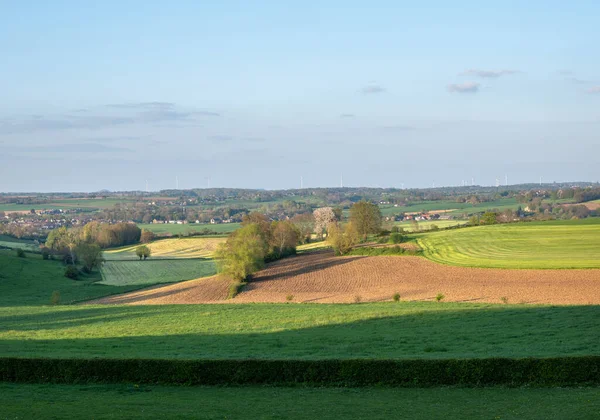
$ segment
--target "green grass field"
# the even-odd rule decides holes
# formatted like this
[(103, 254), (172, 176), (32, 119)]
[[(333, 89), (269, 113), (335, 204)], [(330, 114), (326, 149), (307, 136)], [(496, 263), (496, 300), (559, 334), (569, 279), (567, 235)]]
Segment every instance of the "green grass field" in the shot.
[(47, 203), (39, 204), (0, 204), (0, 211), (10, 212), (13, 211), (28, 211), (32, 209), (39, 210), (45, 210), (68, 209), (74, 208), (93, 209), (104, 209), (113, 207), (115, 204), (119, 203), (123, 204), (132, 202), (132, 199), (119, 199), (115, 198), (97, 199), (85, 199), (79, 198), (77, 199), (60, 199), (52, 200)]
[(184, 234), (188, 232), (200, 232), (207, 229), (223, 234), (227, 234), (239, 228), (241, 224), (237, 223), (225, 223), (223, 224), (170, 224), (136, 224), (139, 228), (148, 230), (158, 234), (174, 234), (172, 235)]
[(504, 198), (499, 200), (488, 202), (475, 204), (465, 203), (459, 203), (454, 201), (448, 200), (430, 201), (416, 202), (406, 206), (380, 205), (380, 208), (384, 216), (393, 214), (419, 212), (433, 212), (437, 210), (455, 210), (449, 214), (457, 214), (479, 212), (491, 209), (497, 209), (501, 210), (512, 209), (517, 209), (519, 205), (515, 198)]
[(600, 268), (600, 218), (591, 218), (582, 220), (537, 222), (483, 226), (424, 234), (418, 237), (417, 241), (424, 251), (424, 255), (431, 260), (439, 263), (462, 266), (505, 268)]
[(0, 308), (0, 356), (63, 358), (255, 359), (282, 359), (305, 360), (363, 358), (386, 359), (427, 359), (589, 355), (598, 355), (598, 323), (600, 306), (562, 306), (490, 305), (461, 303), (407, 302), (366, 304), (283, 304), (112, 306), (91, 305), (69, 306), (9, 306)]
[(149, 285), (163, 283), (169, 283), (209, 276), (216, 274), (216, 265), (213, 260), (207, 259), (186, 259), (170, 260), (150, 259), (145, 261), (141, 261), (137, 260), (129, 261), (106, 261), (101, 269), (102, 277), (102, 281), (98, 284), (114, 286), (120, 286)]
[(377, 388), (344, 389), (328, 388), (237, 387), (233, 388), (147, 386), (125, 385), (60, 385), (0, 384), (0, 417), (8, 419), (47, 418), (113, 419), (122, 418), (137, 419), (158, 418), (181, 419), (185, 418), (204, 419), (378, 419), (386, 420), (400, 418), (419, 419), (524, 419), (557, 420), (576, 419), (580, 420), (597, 419), (600, 414), (600, 390), (596, 388), (553, 389), (525, 388), (431, 388), (427, 389)]
[(20, 248), (31, 251), (35, 251), (39, 252), (39, 244), (35, 243), (34, 241), (19, 239), (9, 236), (4, 235), (0, 235), (0, 247), (10, 248), (13, 249)]
[(63, 277), (65, 268), (61, 262), (48, 260), (43, 260), (39, 254), (27, 254), (27, 258), (17, 258), (14, 251), (0, 250), (0, 306), (37, 305), (48, 305), (53, 291), (59, 291), (61, 295), (61, 303), (70, 303), (129, 291), (140, 287), (118, 287), (98, 284), (101, 279), (98, 271), (77, 281)]

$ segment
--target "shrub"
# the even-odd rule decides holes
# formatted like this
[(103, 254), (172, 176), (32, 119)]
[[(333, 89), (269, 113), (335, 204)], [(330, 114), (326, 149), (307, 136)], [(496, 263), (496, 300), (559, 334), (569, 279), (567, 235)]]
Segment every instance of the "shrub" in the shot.
[(499, 299), (505, 304), (509, 303), (508, 302), (508, 297), (504, 296)]
[(290, 294), (286, 296), (286, 301), (290, 302), (293, 301), (294, 297), (294, 295)]
[(79, 275), (79, 271), (76, 267), (72, 265), (68, 265), (65, 269), (64, 276), (71, 279), (75, 280), (77, 279)]
[(53, 291), (51, 295), (50, 300), (51, 305), (56, 305), (60, 304), (61, 298), (60, 292), (55, 290), (56, 291)]
[(438, 302), (442, 301), (445, 297), (445, 295), (441, 293), (438, 293), (435, 298), (437, 302)]
[(26, 257), (26, 254), (24, 250), (20, 248), (18, 248), (17, 247), (16, 252), (17, 257), (24, 258)]
[(151, 252), (150, 248), (145, 245), (141, 245), (136, 248), (135, 252), (141, 261), (143, 257), (144, 260), (151, 256)]
[(41, 253), (43, 260), (47, 260), (51, 257), (50, 250), (50, 249), (46, 247), (42, 247), (41, 249)]
[(390, 236), (389, 239), (389, 243), (396, 244), (402, 243), (404, 239), (404, 237), (401, 233), (397, 232), (393, 232)]
[(247, 283), (243, 282), (234, 282), (229, 285), (228, 290), (228, 294), (227, 299), (232, 299), (240, 293), (242, 289)]
[(392, 298), (394, 302), (399, 302), (401, 297), (402, 296), (398, 293), (395, 293)]

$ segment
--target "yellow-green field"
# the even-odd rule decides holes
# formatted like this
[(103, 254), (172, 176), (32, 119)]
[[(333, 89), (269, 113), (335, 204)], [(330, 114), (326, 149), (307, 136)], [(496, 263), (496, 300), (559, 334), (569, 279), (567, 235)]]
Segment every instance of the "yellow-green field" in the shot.
[(600, 268), (600, 219), (592, 218), (581, 220), (538, 222), (483, 226), (423, 234), (416, 239), (427, 258), (440, 263), (461, 266), (500, 268), (540, 268), (544, 269), (579, 268)]
[[(188, 238), (172, 238), (157, 240), (146, 245), (151, 249), (151, 259), (178, 259), (201, 258), (211, 258), (218, 245), (226, 240), (226, 238), (204, 237), (190, 237)], [(134, 251), (139, 245), (134, 245), (108, 250), (104, 252), (104, 258), (109, 261), (118, 260), (139, 260)]]
[(422, 221), (416, 222), (416, 226), (414, 223), (407, 221), (399, 222), (395, 222), (394, 225), (405, 230), (409, 232), (430, 230), (434, 225), (441, 229), (453, 226), (458, 226), (463, 225), (468, 222), (464, 220), (437, 220), (435, 221)]

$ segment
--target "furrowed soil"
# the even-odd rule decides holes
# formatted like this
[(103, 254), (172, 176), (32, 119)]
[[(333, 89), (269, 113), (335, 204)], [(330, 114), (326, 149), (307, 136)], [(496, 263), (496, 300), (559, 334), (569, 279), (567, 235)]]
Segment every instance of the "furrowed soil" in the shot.
[(345, 303), (385, 301), (390, 300), (395, 293), (399, 293), (402, 300), (415, 301), (432, 301), (438, 293), (444, 295), (443, 301), (465, 302), (514, 303), (571, 305), (580, 304), (600, 304), (600, 269), (557, 270), (468, 268), (441, 265), (420, 257), (402, 256), (352, 257), (334, 257), (331, 251), (319, 251), (288, 258), (270, 264), (253, 278), (234, 299), (226, 300), (229, 280), (216, 277), (179, 283), (101, 299), (92, 303), (142, 304), (286, 302)]

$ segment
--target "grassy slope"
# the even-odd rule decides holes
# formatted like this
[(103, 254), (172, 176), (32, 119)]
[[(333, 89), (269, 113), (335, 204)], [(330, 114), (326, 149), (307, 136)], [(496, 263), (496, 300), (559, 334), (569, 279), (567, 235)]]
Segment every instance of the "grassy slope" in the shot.
[(2, 414), (7, 418), (91, 418), (98, 419), (135, 418), (258, 419), (393, 419), (397, 418), (426, 419), (442, 418), (447, 419), (483, 418), (490, 419), (597, 419), (600, 411), (600, 389), (503, 389), (499, 388), (475, 389), (455, 388), (401, 389), (364, 388), (358, 389), (250, 387), (224, 388), (119, 385), (60, 385), (0, 384), (0, 403)]
[(129, 261), (109, 261), (105, 262), (102, 268), (102, 284), (118, 286), (135, 285), (149, 285), (163, 283), (169, 283), (199, 278), (209, 276), (216, 274), (216, 265), (213, 260), (203, 259), (188, 259), (168, 260), (152, 259), (145, 261), (141, 261), (137, 260)]
[(120, 199), (108, 198), (106, 199), (61, 199), (53, 200), (43, 204), (33, 204), (29, 205), (25, 204), (0, 204), (0, 211), (25, 211), (33, 209), (38, 210), (44, 210), (76, 208), (101, 209), (112, 208), (115, 204), (119, 203), (123, 204), (132, 202), (132, 200), (126, 199)]
[(238, 223), (229, 223), (227, 224), (181, 224), (183, 225), (175, 224), (138, 224), (138, 227), (151, 231), (157, 234), (170, 233), (175, 235), (180, 234), (184, 234), (187, 232), (192, 231), (197, 232), (206, 229), (224, 234), (229, 233), (239, 228), (240, 224)]
[(549, 307), (541, 306), (442, 303), (390, 302), (386, 303), (351, 305), (299, 304), (196, 305), (127, 306), (0, 307), (0, 356), (37, 357), (175, 358), (180, 359), (212, 358), (223, 359), (265, 358), (270, 359), (395, 358), (468, 358), (579, 355), (598, 355), (598, 323), (600, 306)]
[(540, 222), (485, 226), (431, 233), (419, 237), (418, 241), (423, 249), (426, 257), (436, 262), (447, 264), (463, 266), (506, 268), (600, 268), (600, 219), (593, 218), (581, 220)]
[(77, 281), (71, 280), (64, 277), (64, 265), (57, 261), (43, 261), (40, 255), (27, 254), (27, 258), (16, 258), (14, 251), (6, 251), (0, 250), (0, 306), (35, 305), (44, 305), (49, 303), (52, 291), (60, 291), (62, 303), (85, 300), (128, 291), (136, 289), (136, 287), (118, 287), (101, 285), (96, 282), (101, 280), (99, 272)]

